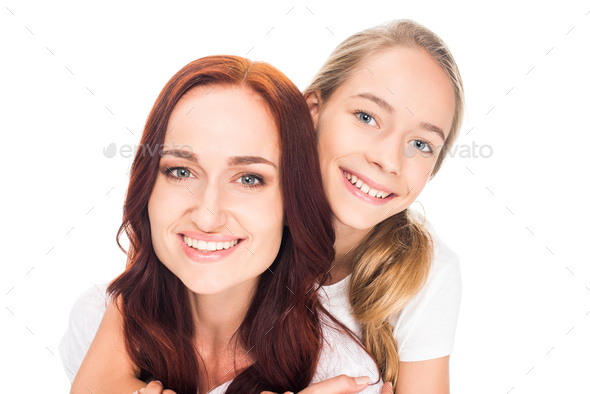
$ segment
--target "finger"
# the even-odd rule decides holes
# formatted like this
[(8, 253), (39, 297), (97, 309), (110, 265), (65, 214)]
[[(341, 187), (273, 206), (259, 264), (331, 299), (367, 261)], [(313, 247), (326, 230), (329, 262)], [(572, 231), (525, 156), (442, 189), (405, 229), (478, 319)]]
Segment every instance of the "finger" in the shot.
[(150, 381), (143, 392), (142, 393), (140, 389), (141, 394), (161, 394), (164, 389), (163, 384), (159, 381)]
[(383, 387), (382, 390), (382, 394), (393, 394), (392, 382), (386, 382)]
[(165, 389), (162, 394), (177, 394), (174, 391), (169, 389)]
[(316, 383), (312, 384), (298, 394), (350, 394), (357, 393), (367, 387), (370, 378), (366, 376), (360, 377), (350, 377), (346, 375), (339, 375), (339, 376)]

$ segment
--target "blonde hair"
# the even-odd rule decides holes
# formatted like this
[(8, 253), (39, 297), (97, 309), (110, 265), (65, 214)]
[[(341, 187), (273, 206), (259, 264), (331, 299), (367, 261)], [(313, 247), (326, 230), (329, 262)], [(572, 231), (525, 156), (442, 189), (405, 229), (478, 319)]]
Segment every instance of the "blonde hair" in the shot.
[[(423, 223), (411, 214), (409, 208), (376, 224), (365, 236), (360, 245), (347, 255), (346, 265), (352, 267), (348, 296), (354, 318), (361, 323), (361, 338), (368, 351), (374, 356), (380, 368), (384, 381), (391, 381), (395, 390), (399, 367), (398, 351), (390, 319), (398, 314), (425, 284), (433, 257), (433, 238)], [(334, 91), (348, 79), (368, 57), (387, 49), (398, 46), (425, 50), (445, 71), (453, 88), (455, 97), (455, 109), (452, 126), (430, 176), (431, 180), (439, 170), (449, 150), (457, 139), (464, 115), (464, 94), (462, 81), (458, 68), (448, 47), (436, 34), (418, 23), (407, 19), (400, 19), (370, 28), (353, 35), (336, 47), (304, 93), (307, 99), (313, 92), (319, 96), (320, 105), (328, 101)]]

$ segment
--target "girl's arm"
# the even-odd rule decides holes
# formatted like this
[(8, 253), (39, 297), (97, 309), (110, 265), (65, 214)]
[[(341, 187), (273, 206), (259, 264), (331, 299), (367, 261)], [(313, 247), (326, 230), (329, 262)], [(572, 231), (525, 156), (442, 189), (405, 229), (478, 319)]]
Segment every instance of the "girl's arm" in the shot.
[(85, 356), (72, 384), (70, 394), (88, 394), (88, 392), (106, 394), (128, 394), (145, 387), (146, 383), (136, 378), (135, 366), (131, 361), (125, 349), (123, 332), (122, 317), (114, 304), (109, 302), (97, 332)]
[(444, 357), (428, 360), (412, 362), (400, 362), (400, 366), (397, 386), (395, 394), (450, 394), (449, 373), (449, 356)]

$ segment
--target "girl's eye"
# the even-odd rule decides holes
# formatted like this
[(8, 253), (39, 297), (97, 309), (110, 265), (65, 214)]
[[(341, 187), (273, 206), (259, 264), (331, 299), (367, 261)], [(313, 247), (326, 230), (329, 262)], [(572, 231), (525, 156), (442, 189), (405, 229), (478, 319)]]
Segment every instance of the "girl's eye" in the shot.
[(242, 184), (243, 186), (248, 187), (258, 187), (264, 185), (264, 180), (262, 177), (252, 174), (244, 174), (238, 178), (238, 182)]
[(411, 142), (415, 142), (414, 147), (415, 147), (422, 152), (428, 153), (432, 153), (433, 152), (432, 145), (424, 141), (420, 140), (415, 140)]
[(369, 125), (373, 126), (377, 126), (374, 114), (371, 113), (367, 111), (361, 110), (355, 112), (355, 114), (360, 121)]
[[(166, 173), (167, 177), (180, 181), (184, 181), (190, 178), (191, 173), (189, 169), (185, 167), (171, 167), (173, 168), (166, 167)], [(176, 172), (178, 175), (173, 174)]]

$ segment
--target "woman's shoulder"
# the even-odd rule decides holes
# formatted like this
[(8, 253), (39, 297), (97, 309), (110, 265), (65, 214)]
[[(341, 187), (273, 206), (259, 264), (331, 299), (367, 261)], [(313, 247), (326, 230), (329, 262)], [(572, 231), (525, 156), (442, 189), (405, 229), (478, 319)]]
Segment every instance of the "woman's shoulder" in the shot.
[(108, 284), (104, 283), (94, 285), (88, 288), (77, 298), (72, 307), (70, 313), (69, 322), (70, 328), (76, 328), (80, 326), (84, 328), (94, 328), (94, 324), (98, 329), (98, 325), (107, 308), (108, 303), (110, 299), (106, 291)]
[(106, 292), (107, 284), (100, 284), (91, 286), (87, 289), (76, 299), (71, 308), (68, 322), (68, 326), (58, 346), (58, 350), (66, 373), (72, 383), (77, 372), (86, 353), (95, 336), (103, 316), (107, 308), (109, 298)]

